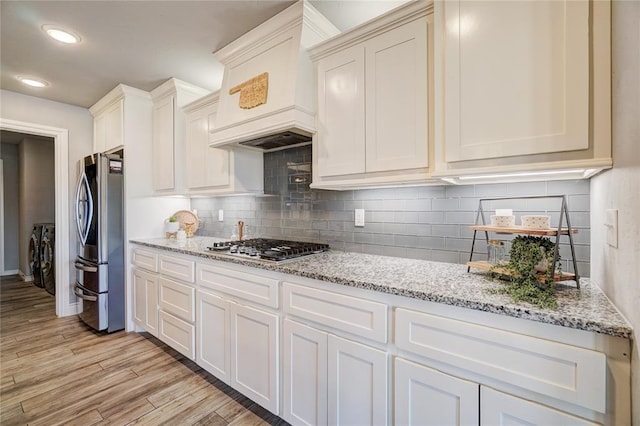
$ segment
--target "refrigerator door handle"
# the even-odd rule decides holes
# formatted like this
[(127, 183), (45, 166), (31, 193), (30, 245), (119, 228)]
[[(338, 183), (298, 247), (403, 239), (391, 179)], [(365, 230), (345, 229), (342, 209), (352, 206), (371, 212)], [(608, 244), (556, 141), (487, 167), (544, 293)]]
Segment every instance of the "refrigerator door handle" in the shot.
[(76, 296), (84, 300), (95, 302), (99, 299), (95, 296), (89, 296), (84, 294), (82, 290), (79, 286), (79, 284), (75, 284), (77, 285), (74, 288), (74, 292)]
[(79, 261), (75, 261), (74, 263), (74, 267), (79, 270), (83, 270), (82, 271), (94, 273), (98, 271), (98, 270), (97, 266), (93, 266), (82, 263)]
[[(76, 193), (75, 208), (76, 221), (78, 233), (83, 247), (86, 243), (90, 229), (90, 224), (93, 214), (93, 202), (89, 185), (85, 172), (83, 171), (79, 180)], [(83, 204), (86, 203), (86, 208), (84, 208), (81, 214), (81, 204)], [(81, 199), (83, 188), (86, 199)], [(84, 212), (84, 218), (82, 215)]]

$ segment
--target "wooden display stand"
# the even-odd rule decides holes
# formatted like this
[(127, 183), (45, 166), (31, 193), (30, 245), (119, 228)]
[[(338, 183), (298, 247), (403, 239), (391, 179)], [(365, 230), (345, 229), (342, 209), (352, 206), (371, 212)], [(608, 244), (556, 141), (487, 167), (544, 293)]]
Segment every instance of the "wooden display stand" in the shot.
[[(554, 266), (557, 262), (560, 237), (565, 235), (569, 237), (574, 273), (563, 272), (559, 272), (554, 275), (554, 282), (574, 280), (578, 289), (580, 287), (579, 276), (573, 240), (573, 234), (577, 234), (578, 230), (572, 228), (570, 222), (565, 195), (554, 195), (550, 196), (534, 196), (512, 197), (480, 199), (476, 217), (476, 224), (469, 227), (474, 231), (471, 250), (469, 260), (467, 263), (469, 273), (471, 267), (478, 269), (494, 272), (503, 275), (508, 276), (509, 272), (486, 261), (473, 261), (474, 252), (478, 231), (484, 232), (487, 243), (489, 242), (489, 232), (503, 234), (513, 234), (555, 237), (555, 243), (553, 261)], [(557, 198), (562, 200), (558, 228), (542, 229), (529, 229), (517, 226), (511, 227), (502, 227), (487, 225), (482, 202), (523, 199), (539, 199), (542, 198)], [(540, 281), (545, 283), (546, 277), (541, 273)], [(566, 227), (563, 227), (563, 218), (566, 222)]]

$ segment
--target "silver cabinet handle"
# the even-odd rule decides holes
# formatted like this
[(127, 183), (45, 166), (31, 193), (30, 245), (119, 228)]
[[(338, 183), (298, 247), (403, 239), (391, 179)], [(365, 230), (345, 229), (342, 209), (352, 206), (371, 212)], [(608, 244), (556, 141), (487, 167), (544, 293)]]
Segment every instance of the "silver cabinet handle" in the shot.
[(79, 270), (85, 271), (86, 272), (90, 272), (94, 273), (97, 272), (98, 268), (94, 266), (90, 266), (77, 261), (75, 262), (74, 263), (74, 267)]
[(82, 290), (81, 290), (76, 287), (74, 287), (74, 292), (76, 296), (84, 300), (90, 301), (94, 302), (97, 301), (97, 297), (93, 296), (88, 296), (83, 293)]

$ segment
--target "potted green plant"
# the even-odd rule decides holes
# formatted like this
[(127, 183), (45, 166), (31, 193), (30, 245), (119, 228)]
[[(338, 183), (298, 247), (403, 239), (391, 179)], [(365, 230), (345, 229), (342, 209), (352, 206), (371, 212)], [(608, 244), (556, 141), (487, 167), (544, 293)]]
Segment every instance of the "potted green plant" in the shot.
[(557, 300), (554, 290), (554, 276), (561, 269), (560, 256), (554, 261), (555, 244), (549, 238), (526, 235), (519, 235), (511, 241), (511, 247), (509, 253), (509, 261), (498, 268), (492, 268), (491, 272), (508, 278), (503, 287), (493, 290), (497, 293), (510, 295), (515, 302), (528, 302), (544, 308), (557, 308)]
[(171, 234), (175, 233), (179, 230), (180, 224), (177, 220), (177, 216), (173, 215), (166, 220), (164, 225), (165, 233), (169, 233)]

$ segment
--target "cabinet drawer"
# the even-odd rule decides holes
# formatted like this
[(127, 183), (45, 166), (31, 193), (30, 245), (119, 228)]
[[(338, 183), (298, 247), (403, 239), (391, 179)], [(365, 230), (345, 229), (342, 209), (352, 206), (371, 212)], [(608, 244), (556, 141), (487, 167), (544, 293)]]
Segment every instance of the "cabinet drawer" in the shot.
[(195, 281), (194, 266), (194, 261), (186, 259), (164, 255), (159, 255), (159, 272), (163, 275), (178, 279), (183, 281), (192, 283)]
[(187, 321), (195, 322), (195, 287), (177, 282), (160, 277), (158, 282), (159, 284), (159, 307), (163, 310), (179, 317)]
[(195, 361), (195, 326), (172, 315), (161, 310), (159, 313), (159, 338), (164, 342), (176, 350), (190, 359)]
[(197, 270), (198, 284), (204, 288), (207, 288), (273, 308), (278, 308), (278, 280), (260, 275), (204, 264), (197, 264)]
[(387, 305), (385, 304), (332, 292), (298, 285), (286, 281), (283, 285), (283, 308), (284, 312), (353, 334), (383, 343), (387, 343)]
[(601, 353), (542, 339), (433, 315), (397, 308), (395, 335), (398, 348), (444, 363), (480, 374), (526, 389), (604, 413), (606, 392), (606, 356)]
[(158, 256), (155, 252), (143, 249), (137, 248), (133, 250), (132, 258), (132, 262), (135, 266), (146, 269), (153, 272), (158, 272)]

